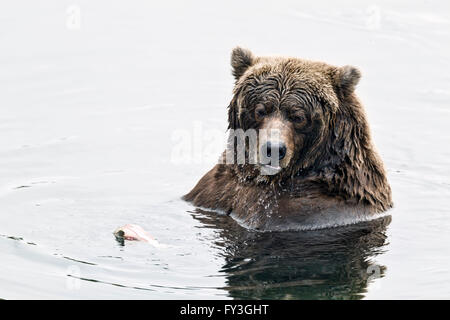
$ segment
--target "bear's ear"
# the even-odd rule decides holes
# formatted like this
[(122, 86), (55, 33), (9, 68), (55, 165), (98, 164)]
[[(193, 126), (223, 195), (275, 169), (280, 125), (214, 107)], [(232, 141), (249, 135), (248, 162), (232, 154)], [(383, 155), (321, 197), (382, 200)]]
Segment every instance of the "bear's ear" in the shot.
[(240, 47), (235, 47), (232, 52), (231, 59), (232, 73), (236, 80), (238, 80), (244, 73), (248, 68), (254, 64), (255, 58), (251, 51), (247, 49), (244, 49)]
[(360, 71), (356, 68), (352, 66), (344, 66), (338, 69), (335, 78), (335, 84), (337, 89), (345, 96), (350, 94), (353, 92), (361, 77)]

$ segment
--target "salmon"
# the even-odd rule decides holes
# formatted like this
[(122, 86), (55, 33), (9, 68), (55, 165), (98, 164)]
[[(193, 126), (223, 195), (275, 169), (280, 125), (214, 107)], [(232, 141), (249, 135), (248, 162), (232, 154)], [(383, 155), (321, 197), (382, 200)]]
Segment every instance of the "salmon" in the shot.
[(124, 240), (133, 241), (141, 241), (146, 242), (156, 247), (160, 246), (159, 242), (155, 239), (147, 232), (143, 228), (138, 225), (132, 224), (128, 224), (118, 228), (114, 232), (115, 238), (124, 244)]

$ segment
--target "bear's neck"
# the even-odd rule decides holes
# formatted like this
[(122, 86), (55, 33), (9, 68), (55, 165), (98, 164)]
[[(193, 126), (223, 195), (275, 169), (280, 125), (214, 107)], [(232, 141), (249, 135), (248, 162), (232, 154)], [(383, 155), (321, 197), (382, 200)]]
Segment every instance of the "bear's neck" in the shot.
[(385, 171), (383, 165), (375, 153), (361, 151), (355, 159), (348, 159), (337, 164), (324, 167), (318, 174), (316, 173), (314, 178), (319, 184), (324, 185), (330, 195), (337, 195), (342, 197), (348, 201), (374, 207), (377, 212), (385, 211), (392, 207), (391, 190), (387, 180)]
[(319, 181), (326, 186), (327, 190), (332, 194), (337, 194), (348, 200), (371, 206), (379, 213), (392, 207), (391, 191), (382, 160), (377, 153), (371, 140), (370, 131), (362, 105), (354, 98), (351, 105), (344, 106), (341, 113), (335, 117), (333, 130), (330, 134), (330, 143), (326, 147), (320, 164), (316, 164), (320, 169), (316, 174)]

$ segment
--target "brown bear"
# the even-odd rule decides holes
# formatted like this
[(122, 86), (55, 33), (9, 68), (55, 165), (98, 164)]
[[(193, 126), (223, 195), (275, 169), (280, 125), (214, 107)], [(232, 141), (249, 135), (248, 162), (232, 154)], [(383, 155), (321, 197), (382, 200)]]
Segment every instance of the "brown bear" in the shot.
[[(314, 229), (340, 225), (373, 218), (392, 207), (391, 191), (383, 164), (372, 143), (369, 127), (364, 110), (354, 91), (361, 73), (353, 66), (336, 67), (325, 63), (287, 57), (256, 57), (248, 50), (237, 47), (233, 50), (231, 60), (232, 72), (236, 80), (232, 99), (228, 109), (230, 136), (229, 143), (219, 162), (183, 198), (197, 206), (226, 213), (248, 228), (263, 230)], [(237, 154), (236, 149), (239, 129), (243, 132), (245, 144), (244, 161)], [(255, 152), (249, 147), (251, 139), (245, 134), (251, 130), (267, 133), (257, 135), (256, 148), (256, 158), (252, 157)], [(274, 138), (268, 131), (277, 133)]]

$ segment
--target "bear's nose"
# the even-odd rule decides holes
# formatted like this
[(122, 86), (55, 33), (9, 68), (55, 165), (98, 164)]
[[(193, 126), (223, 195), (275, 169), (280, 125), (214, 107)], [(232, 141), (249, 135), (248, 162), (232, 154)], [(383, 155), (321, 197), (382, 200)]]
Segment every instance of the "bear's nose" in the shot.
[(269, 141), (262, 147), (265, 148), (267, 153), (267, 157), (270, 157), (278, 151), (278, 156), (279, 160), (282, 160), (286, 155), (286, 150), (287, 150), (286, 146), (283, 142), (279, 142), (273, 143)]

